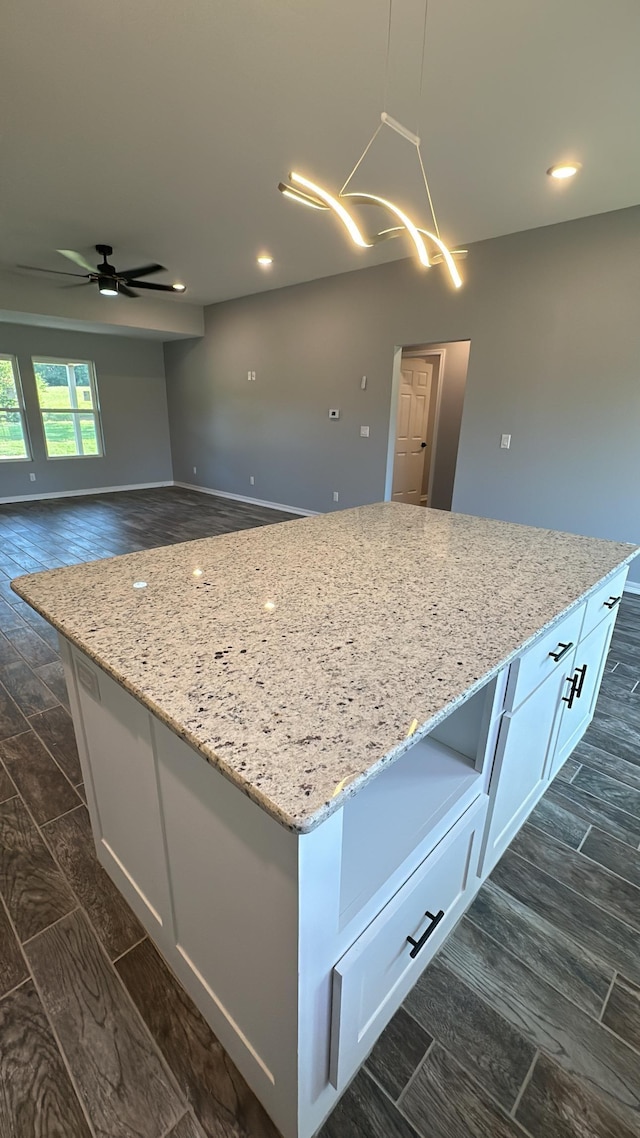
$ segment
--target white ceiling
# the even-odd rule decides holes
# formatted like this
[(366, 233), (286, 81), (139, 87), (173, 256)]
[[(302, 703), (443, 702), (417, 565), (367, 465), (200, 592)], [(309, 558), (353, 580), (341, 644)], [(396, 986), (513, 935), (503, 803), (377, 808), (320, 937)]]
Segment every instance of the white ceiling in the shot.
[[(119, 268), (157, 258), (189, 286), (187, 301), (205, 303), (316, 278), (409, 254), (402, 239), (366, 252), (347, 244), (336, 220), (283, 199), (275, 186), (294, 167), (338, 190), (378, 121), (381, 105), (389, 0), (101, 0), (4, 0), (0, 78), (3, 111), (0, 257), (5, 266), (21, 262), (64, 269), (54, 249), (67, 246), (88, 253), (96, 242), (112, 243)], [(640, 203), (640, 149), (636, 141), (640, 86), (640, 2), (631, 0), (430, 0), (423, 98), (418, 106), (423, 0), (394, 0), (388, 110), (414, 130), (417, 120), (441, 228), (450, 242), (468, 242)], [(391, 196), (428, 221), (414, 148), (384, 128), (353, 186)], [(544, 173), (550, 164), (571, 155), (585, 167), (573, 184), (554, 184)], [(276, 262), (266, 273), (254, 261), (265, 248)]]

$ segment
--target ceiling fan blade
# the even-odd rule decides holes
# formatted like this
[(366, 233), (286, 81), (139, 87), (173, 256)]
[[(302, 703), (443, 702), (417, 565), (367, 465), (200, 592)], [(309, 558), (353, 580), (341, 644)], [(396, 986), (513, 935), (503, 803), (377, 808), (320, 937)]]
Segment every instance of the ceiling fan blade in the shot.
[(72, 289), (80, 287), (85, 287), (93, 282), (88, 278), (82, 280), (77, 283), (69, 284), (60, 286), (61, 289)]
[(165, 267), (157, 263), (153, 263), (145, 266), (120, 272), (118, 275), (127, 279), (131, 280), (138, 277), (144, 277), (159, 272), (166, 271)]
[(160, 291), (165, 291), (175, 293), (176, 291), (172, 285), (159, 284), (151, 282), (147, 282), (139, 280), (132, 280), (128, 282), (136, 287), (134, 288), (146, 289)]
[(91, 265), (83, 255), (72, 250), (59, 249), (56, 251), (80, 267), (85, 269), (91, 273), (96, 273), (96, 266)]
[(118, 289), (119, 293), (131, 298), (136, 298), (138, 295), (138, 293), (134, 291), (121, 281), (118, 281)]
[[(45, 268), (34, 266), (19, 264), (16, 268), (29, 271), (53, 274), (58, 275), (62, 275), (85, 278), (85, 274), (81, 274)], [(96, 270), (92, 270), (93, 273)]]

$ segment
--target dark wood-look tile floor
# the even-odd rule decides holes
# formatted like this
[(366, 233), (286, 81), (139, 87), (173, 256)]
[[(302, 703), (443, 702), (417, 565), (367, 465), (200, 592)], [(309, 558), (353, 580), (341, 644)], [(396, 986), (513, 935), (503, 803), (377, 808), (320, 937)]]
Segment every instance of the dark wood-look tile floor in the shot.
[[(9, 579), (22, 573), (285, 520), (292, 516), (171, 488), (0, 507), (0, 1136), (8, 1138), (278, 1138), (248, 1087), (95, 858), (57, 644), (48, 626), (9, 589)], [(640, 598), (624, 596), (594, 723), (439, 954), (419, 980), (320, 1133), (327, 1138), (640, 1138)]]

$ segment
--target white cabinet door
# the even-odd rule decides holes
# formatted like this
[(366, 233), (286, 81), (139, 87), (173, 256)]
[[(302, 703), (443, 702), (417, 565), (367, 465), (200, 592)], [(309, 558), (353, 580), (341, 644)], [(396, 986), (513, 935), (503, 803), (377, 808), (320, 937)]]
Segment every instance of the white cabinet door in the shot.
[(147, 928), (164, 925), (169, 917), (168, 880), (149, 712), (119, 685), (77, 651), (72, 651), (91, 782), (97, 818), (92, 820), (98, 856)]
[(576, 651), (571, 682), (565, 695), (555, 750), (549, 773), (550, 778), (555, 775), (582, 737), (593, 716), (605, 663), (615, 622), (614, 614), (593, 630), (579, 645)]
[(544, 791), (548, 777), (550, 749), (554, 739), (561, 698), (569, 689), (574, 670), (574, 651), (562, 666), (558, 667), (515, 712), (505, 713), (501, 726), (490, 786), (490, 801), (487, 828), (482, 857), (481, 874), (483, 878), (489, 873)]

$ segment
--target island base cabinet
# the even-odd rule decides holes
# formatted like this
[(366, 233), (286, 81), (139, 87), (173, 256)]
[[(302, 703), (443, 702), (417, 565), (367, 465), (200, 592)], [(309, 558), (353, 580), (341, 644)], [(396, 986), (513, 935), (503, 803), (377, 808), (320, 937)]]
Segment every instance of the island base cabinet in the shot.
[(481, 841), (487, 809), (487, 797), (483, 794), (463, 815), (334, 967), (331, 1030), (330, 1081), (340, 1092), (365, 1058), (385, 1026), (468, 905), (479, 885), (478, 868)]
[(574, 654), (572, 653), (563, 667), (556, 669), (516, 711), (504, 713), (498, 740), (490, 787), (490, 803), (482, 858), (481, 873), (483, 878), (488, 875), (543, 793), (547, 784), (548, 772), (548, 761), (555, 735), (559, 706), (571, 679)]

